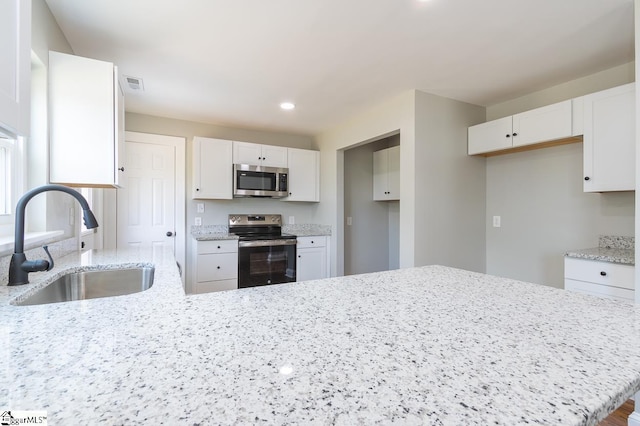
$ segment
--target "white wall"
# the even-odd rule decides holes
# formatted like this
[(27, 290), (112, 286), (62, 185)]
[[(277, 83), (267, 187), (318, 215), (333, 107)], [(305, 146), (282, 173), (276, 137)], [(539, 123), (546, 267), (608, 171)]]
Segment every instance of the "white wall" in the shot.
[[(563, 288), (563, 253), (568, 250), (597, 246), (599, 234), (634, 236), (634, 193), (583, 193), (582, 188), (582, 143), (487, 158), (487, 214), (486, 229), (487, 273)], [(634, 64), (627, 64), (487, 108), (487, 119), (493, 119), (634, 81)], [(502, 228), (493, 228), (490, 218), (494, 215), (502, 216)]]
[(467, 127), (484, 121), (485, 108), (421, 92), (416, 92), (415, 193), (415, 265), (439, 264), (482, 272), (485, 270), (484, 244), (485, 240), (484, 222), (485, 216), (485, 160), (467, 156)]
[[(33, 0), (32, 5), (32, 78), (31, 137), (26, 141), (27, 167), (27, 183), (28, 189), (48, 183), (48, 135), (47, 102), (47, 78), (48, 56), (49, 49), (72, 54), (72, 49), (50, 11), (44, 0)], [(58, 230), (64, 230), (64, 239), (74, 235), (75, 226), (69, 224), (69, 209), (73, 208), (76, 212), (79, 207), (75, 199), (66, 194), (55, 192), (37, 195), (27, 206), (27, 231)]]

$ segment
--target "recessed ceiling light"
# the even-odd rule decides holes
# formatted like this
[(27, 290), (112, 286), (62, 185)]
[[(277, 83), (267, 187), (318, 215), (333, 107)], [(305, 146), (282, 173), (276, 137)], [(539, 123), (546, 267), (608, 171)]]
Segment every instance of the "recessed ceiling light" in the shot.
[(282, 102), (280, 105), (281, 109), (286, 110), (291, 110), (295, 108), (295, 104), (294, 104), (290, 102)]

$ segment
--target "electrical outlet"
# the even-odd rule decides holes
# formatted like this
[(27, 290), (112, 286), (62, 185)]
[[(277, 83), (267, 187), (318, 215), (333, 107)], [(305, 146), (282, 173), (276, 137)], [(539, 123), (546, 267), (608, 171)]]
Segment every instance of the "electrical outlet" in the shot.
[(288, 223), (291, 224), (295, 224), (295, 217), (293, 216), (289, 216), (289, 220)]
[(347, 226), (352, 226), (352, 218), (350, 215), (348, 218), (347, 216), (346, 222)]
[(501, 216), (493, 216), (493, 227), (497, 228), (501, 227)]
[(195, 226), (201, 226), (202, 224), (202, 218), (200, 217), (195, 217)]
[(197, 203), (197, 213), (203, 213), (205, 212), (205, 208), (204, 203)]

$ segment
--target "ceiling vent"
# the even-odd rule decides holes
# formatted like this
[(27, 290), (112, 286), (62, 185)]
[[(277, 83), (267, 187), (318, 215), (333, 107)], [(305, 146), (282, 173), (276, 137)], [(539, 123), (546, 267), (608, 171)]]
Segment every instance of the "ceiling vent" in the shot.
[(126, 84), (127, 87), (132, 91), (144, 91), (144, 89), (143, 80), (140, 78), (128, 76), (125, 75), (124, 77)]

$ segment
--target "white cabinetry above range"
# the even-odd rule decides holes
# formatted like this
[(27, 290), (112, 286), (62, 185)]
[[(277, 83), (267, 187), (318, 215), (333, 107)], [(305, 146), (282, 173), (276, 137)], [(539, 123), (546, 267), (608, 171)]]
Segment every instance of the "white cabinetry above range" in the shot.
[(285, 147), (257, 144), (244, 142), (233, 142), (233, 164), (246, 164), (250, 165), (286, 168), (288, 163), (287, 152), (287, 148)]
[(193, 179), (192, 198), (197, 199), (232, 199), (233, 179), (232, 173), (233, 169), (232, 158), (233, 142), (228, 140), (216, 139), (200, 137), (194, 137), (193, 142)]
[(275, 146), (195, 136), (193, 140), (192, 175), (192, 199), (232, 199), (234, 186), (233, 165), (238, 164), (254, 165), (289, 169), (288, 180), (289, 196), (283, 199), (284, 201), (307, 202), (320, 202), (320, 151)]

